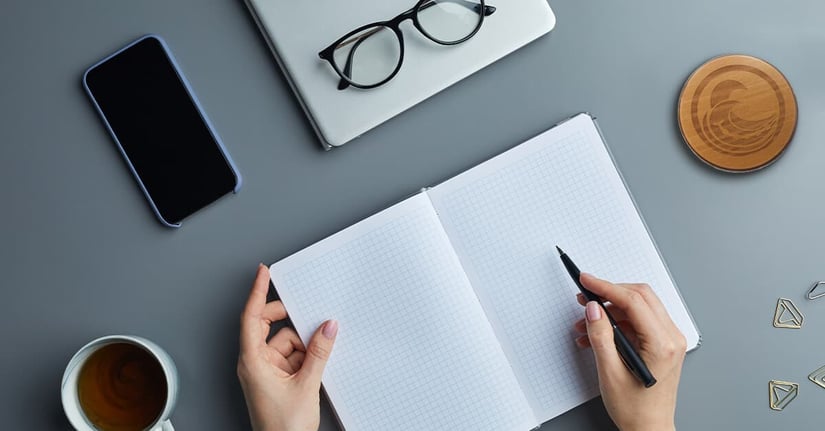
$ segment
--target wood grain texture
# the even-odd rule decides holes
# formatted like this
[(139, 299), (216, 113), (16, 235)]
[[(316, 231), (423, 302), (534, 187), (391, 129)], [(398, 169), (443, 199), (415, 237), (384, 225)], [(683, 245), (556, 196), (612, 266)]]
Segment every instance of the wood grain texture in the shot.
[(712, 59), (701, 66), (687, 79), (679, 99), (678, 118), (681, 132), (687, 144), (700, 159), (718, 169), (733, 172), (747, 172), (766, 167), (778, 158), (791, 141), (797, 124), (797, 108), (796, 99), (790, 84), (780, 71), (764, 60), (744, 55), (728, 55)]

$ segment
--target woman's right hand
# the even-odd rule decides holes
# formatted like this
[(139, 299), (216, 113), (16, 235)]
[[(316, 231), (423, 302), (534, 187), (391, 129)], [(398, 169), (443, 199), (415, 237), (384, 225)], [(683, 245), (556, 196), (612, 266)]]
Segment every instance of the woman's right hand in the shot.
[(583, 335), (575, 341), (582, 347), (592, 347), (596, 360), (601, 394), (607, 411), (614, 422), (623, 431), (666, 431), (675, 429), (674, 420), (678, 385), (686, 349), (686, 340), (669, 316), (664, 306), (649, 286), (645, 284), (614, 284), (587, 274), (582, 274), (580, 280), (583, 286), (609, 303), (608, 308), (613, 317), (634, 345), (657, 381), (652, 387), (646, 388), (625, 366), (617, 351), (614, 341), (613, 329), (603, 309), (594, 301), (587, 302), (582, 295), (577, 296), (579, 301), (585, 308), (585, 318), (575, 324), (576, 328)]

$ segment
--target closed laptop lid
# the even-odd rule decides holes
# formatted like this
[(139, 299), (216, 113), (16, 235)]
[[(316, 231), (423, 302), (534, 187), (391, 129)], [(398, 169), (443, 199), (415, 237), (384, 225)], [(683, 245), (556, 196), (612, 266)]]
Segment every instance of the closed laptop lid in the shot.
[(403, 64), (395, 77), (380, 87), (364, 90), (351, 87), (338, 91), (339, 77), (329, 63), (319, 58), (319, 52), (352, 30), (372, 22), (389, 20), (415, 5), (415, 0), (326, 0), (306, 1), (284, 0), (246, 0), (317, 133), (326, 147), (342, 145), (467, 76), (550, 31), (555, 26), (555, 17), (546, 0), (485, 0), (485, 4), (496, 7), (495, 13), (484, 18), (483, 25), (471, 39), (458, 45), (445, 46), (433, 42), (420, 33), (409, 19), (401, 24), (405, 47)]

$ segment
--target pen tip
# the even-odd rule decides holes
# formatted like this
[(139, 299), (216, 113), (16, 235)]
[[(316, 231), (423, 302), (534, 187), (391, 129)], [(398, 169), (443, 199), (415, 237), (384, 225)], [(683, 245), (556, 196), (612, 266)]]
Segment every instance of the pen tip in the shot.
[(563, 250), (557, 245), (556, 244), (556, 248), (559, 254), (560, 255), (564, 254)]

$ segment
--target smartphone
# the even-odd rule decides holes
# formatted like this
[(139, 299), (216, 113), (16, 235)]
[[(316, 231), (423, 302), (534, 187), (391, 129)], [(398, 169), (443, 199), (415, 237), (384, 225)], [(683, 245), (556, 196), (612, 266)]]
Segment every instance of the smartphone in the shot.
[(238, 192), (242, 182), (241, 177), (163, 39), (156, 35), (145, 35), (89, 68), (83, 75), (83, 86), (157, 217), (166, 226), (179, 227), (183, 219), (230, 192)]

